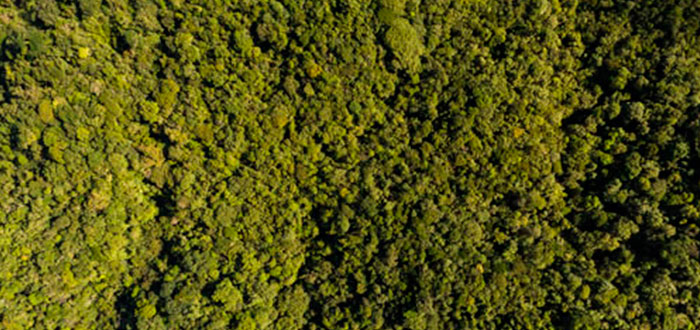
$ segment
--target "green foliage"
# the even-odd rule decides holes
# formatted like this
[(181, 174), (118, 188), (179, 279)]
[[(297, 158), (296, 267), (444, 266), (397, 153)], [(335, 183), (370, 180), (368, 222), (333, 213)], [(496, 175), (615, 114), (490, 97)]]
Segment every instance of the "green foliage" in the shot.
[(401, 18), (397, 18), (391, 22), (385, 36), (385, 40), (388, 47), (392, 52), (398, 61), (397, 68), (405, 69), (413, 73), (419, 71), (421, 57), (424, 52), (424, 47), (421, 39), (418, 33), (408, 20)]
[(222, 303), (226, 311), (233, 312), (237, 312), (242, 308), (243, 298), (241, 292), (236, 289), (231, 283), (230, 280), (227, 279), (217, 285), (216, 290), (212, 297), (216, 302)]
[(696, 329), (700, 324), (700, 189), (697, 165), (700, 161), (700, 4), (696, 1), (497, 1), (493, 0), (263, 1), (0, 1), (0, 329), (650, 329)]

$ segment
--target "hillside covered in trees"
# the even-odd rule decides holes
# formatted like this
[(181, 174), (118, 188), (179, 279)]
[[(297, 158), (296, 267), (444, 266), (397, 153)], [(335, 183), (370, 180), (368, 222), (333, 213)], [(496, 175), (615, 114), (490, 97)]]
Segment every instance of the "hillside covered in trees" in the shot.
[(700, 171), (700, 103), (700, 1), (692, 0), (30, 0), (0, 0), (0, 329), (113, 329), (358, 330), (565, 329), (688, 330), (700, 328)]

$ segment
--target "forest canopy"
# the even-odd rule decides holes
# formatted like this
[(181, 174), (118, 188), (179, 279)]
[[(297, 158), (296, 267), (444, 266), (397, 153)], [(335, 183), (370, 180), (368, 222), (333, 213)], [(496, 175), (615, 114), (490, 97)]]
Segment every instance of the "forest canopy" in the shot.
[(700, 1), (606, 0), (51, 0), (20, 1), (0, 0), (0, 329), (163, 329), (310, 330), (331, 329), (456, 330), (460, 329), (691, 330), (700, 326), (700, 198), (700, 93)]

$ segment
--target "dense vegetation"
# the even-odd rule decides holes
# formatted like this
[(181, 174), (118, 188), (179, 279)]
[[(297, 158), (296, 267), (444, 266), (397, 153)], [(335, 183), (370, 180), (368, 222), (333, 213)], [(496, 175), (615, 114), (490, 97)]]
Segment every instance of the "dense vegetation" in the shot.
[(700, 172), (700, 0), (607, 0), (276, 0), (0, 0), (0, 329), (412, 329), (696, 329), (700, 323)]

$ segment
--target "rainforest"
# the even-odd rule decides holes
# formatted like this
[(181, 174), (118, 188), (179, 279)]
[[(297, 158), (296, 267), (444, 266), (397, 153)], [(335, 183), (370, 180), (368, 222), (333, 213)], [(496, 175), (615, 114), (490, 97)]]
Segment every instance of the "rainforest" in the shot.
[(691, 330), (700, 328), (700, 0), (0, 0), (0, 328), (10, 330), (162, 330), (169, 329), (238, 330), (503, 330)]

